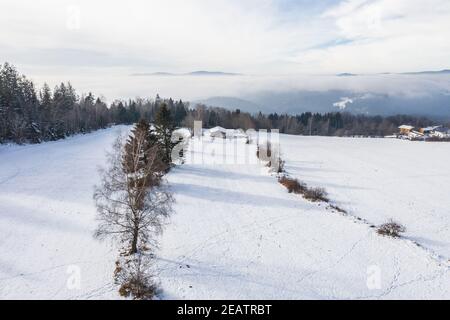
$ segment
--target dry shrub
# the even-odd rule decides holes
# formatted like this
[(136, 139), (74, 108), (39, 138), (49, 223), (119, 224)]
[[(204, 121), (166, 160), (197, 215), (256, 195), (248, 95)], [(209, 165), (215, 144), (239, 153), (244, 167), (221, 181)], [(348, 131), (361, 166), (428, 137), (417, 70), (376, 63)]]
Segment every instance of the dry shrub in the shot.
[(157, 295), (159, 291), (151, 271), (152, 259), (150, 255), (138, 253), (133, 255), (125, 256), (121, 256), (116, 263), (116, 268), (114, 274), (116, 283), (120, 285), (119, 294), (124, 297), (130, 297), (135, 300), (151, 300)]
[(327, 196), (327, 192), (322, 188), (308, 188), (304, 193), (304, 197), (309, 200), (315, 202), (320, 202), (320, 201), (324, 202), (328, 202), (329, 200)]
[(279, 183), (286, 187), (289, 193), (302, 194), (305, 199), (315, 202), (330, 202), (327, 196), (327, 192), (322, 188), (310, 188), (304, 183), (296, 179), (284, 176), (279, 178)]
[(281, 184), (287, 188), (289, 193), (302, 194), (307, 190), (307, 185), (295, 179), (284, 176), (279, 179), (279, 183)]
[(406, 228), (402, 225), (400, 223), (396, 222), (391, 219), (386, 223), (383, 224), (378, 227), (377, 232), (377, 233), (381, 235), (386, 236), (397, 238), (401, 236), (400, 234), (405, 232)]
[(157, 292), (157, 286), (153, 283), (147, 283), (142, 281), (142, 279), (136, 278), (132, 278), (127, 281), (121, 284), (119, 290), (119, 294), (124, 297), (131, 297), (135, 300), (149, 300), (153, 299)]

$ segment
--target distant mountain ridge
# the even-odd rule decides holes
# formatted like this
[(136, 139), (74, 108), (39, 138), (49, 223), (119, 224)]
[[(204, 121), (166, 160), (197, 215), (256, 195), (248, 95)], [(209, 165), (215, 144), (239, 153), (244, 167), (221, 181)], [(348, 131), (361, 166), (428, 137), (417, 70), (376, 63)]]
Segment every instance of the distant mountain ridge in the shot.
[(443, 69), (445, 70), (433, 71), (429, 71), (413, 72), (409, 72), (403, 73), (401, 74), (412, 75), (424, 75), (428, 74), (432, 75), (443, 74), (450, 74), (450, 69)]
[(233, 73), (217, 71), (195, 71), (187, 74), (187, 75), (200, 76), (236, 76), (243, 75), (238, 73)]
[(431, 95), (416, 97), (399, 96), (393, 95), (369, 92), (356, 92), (344, 90), (312, 91), (299, 91), (280, 92), (264, 91), (240, 97), (224, 97), (219, 96), (192, 102), (195, 103), (202, 103), (209, 106), (226, 108), (232, 110), (237, 109), (254, 114), (260, 112), (264, 113), (293, 114), (299, 114), (305, 112), (317, 112), (322, 113), (343, 111), (356, 114), (390, 116), (391, 115), (404, 114), (429, 117), (450, 119), (450, 94), (446, 92), (438, 93)]
[[(389, 72), (380, 73), (376, 73), (373, 75), (388, 75), (392, 74), (407, 75), (429, 75), (450, 74), (450, 69), (445, 69), (441, 70), (437, 70), (410, 72), (393, 73)], [(336, 74), (336, 76), (341, 77), (348, 77), (365, 75), (367, 74), (357, 74), (345, 72), (343, 73)]]
[(136, 73), (130, 75), (132, 76), (239, 76), (243, 74), (237, 73), (233, 73), (217, 71), (204, 71), (200, 70), (202, 71), (195, 71), (187, 73), (175, 73), (165, 72), (143, 73)]
[[(218, 71), (210, 71), (200, 70), (186, 73), (157, 72), (145, 73), (147, 72), (139, 73), (134, 73), (130, 76), (241, 76), (245, 74), (228, 72)], [(387, 75), (391, 74), (408, 75), (436, 75), (443, 74), (445, 75), (450, 74), (450, 69), (445, 69), (441, 70), (437, 70), (410, 72), (393, 73), (389, 72), (380, 73), (376, 73), (373, 75)], [(358, 74), (346, 72), (336, 74), (337, 77), (354, 77), (363, 75), (367, 74)]]

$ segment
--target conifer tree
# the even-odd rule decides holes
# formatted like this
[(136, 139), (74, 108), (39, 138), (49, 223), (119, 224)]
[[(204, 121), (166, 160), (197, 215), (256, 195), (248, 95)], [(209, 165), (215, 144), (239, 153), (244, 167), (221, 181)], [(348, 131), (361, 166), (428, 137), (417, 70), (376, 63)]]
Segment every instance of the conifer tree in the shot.
[(155, 122), (155, 132), (158, 137), (163, 153), (163, 160), (169, 167), (172, 161), (171, 156), (173, 147), (179, 142), (172, 140), (173, 131), (175, 130), (175, 126), (173, 118), (171, 112), (166, 103), (162, 103), (157, 112)]

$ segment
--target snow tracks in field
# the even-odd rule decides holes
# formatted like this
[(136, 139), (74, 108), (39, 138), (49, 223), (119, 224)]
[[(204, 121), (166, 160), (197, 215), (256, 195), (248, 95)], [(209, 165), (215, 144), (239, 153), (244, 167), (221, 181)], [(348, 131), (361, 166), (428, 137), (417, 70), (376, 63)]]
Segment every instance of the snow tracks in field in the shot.
[[(168, 177), (177, 201), (175, 207), (176, 213), (167, 226), (162, 239), (158, 267), (163, 289), (163, 299), (339, 299), (450, 298), (450, 275), (448, 265), (438, 262), (412, 243), (378, 236), (374, 230), (326, 210), (326, 205), (311, 203), (294, 194), (289, 194), (264, 167), (256, 163), (256, 146), (243, 144), (237, 147), (242, 151), (235, 156), (247, 158), (239, 164), (223, 164), (224, 149), (230, 150), (230, 145), (222, 146), (222, 138), (214, 141), (203, 141), (204, 147), (191, 143), (185, 164), (174, 169)], [(203, 157), (203, 164), (193, 160)]]

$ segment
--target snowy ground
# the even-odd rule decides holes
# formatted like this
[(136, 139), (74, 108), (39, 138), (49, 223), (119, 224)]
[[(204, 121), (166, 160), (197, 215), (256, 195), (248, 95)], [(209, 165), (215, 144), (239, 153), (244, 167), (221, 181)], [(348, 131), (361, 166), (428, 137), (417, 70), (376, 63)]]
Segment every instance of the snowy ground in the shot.
[[(220, 165), (223, 155), (220, 138), (213, 142), (205, 144), (207, 149), (214, 148), (214, 152), (205, 152), (199, 147), (191, 145), (186, 164), (175, 169), (169, 176), (177, 201), (176, 213), (163, 235), (159, 266), (165, 298), (174, 299), (244, 299), (248, 298), (281, 299), (315, 299), (414, 298), (450, 298), (450, 272), (448, 263), (433, 257), (430, 253), (408, 241), (380, 237), (366, 225), (332, 212), (321, 206), (307, 202), (297, 195), (290, 194), (257, 164)], [(212, 165), (191, 164), (191, 157), (200, 155)], [(289, 170), (305, 159), (288, 157)], [(282, 138), (283, 150), (289, 149), (296, 152), (295, 139), (289, 147)], [(255, 146), (247, 146), (242, 143), (241, 147), (249, 148), (247, 154), (254, 157)], [(335, 147), (335, 140), (329, 139), (328, 150)]]
[[(221, 139), (204, 143), (208, 153), (192, 142), (186, 164), (175, 168), (167, 177), (176, 198), (175, 213), (167, 224), (162, 238), (157, 267), (163, 290), (163, 299), (232, 299), (266, 299), (403, 298), (450, 298), (450, 272), (447, 260), (434, 257), (429, 250), (415, 246), (412, 241), (382, 238), (367, 226), (288, 193), (256, 160), (254, 145), (239, 144), (240, 151), (236, 158), (245, 164), (222, 164)], [(96, 167), (105, 163), (105, 150), (110, 149), (118, 127), (61, 141), (29, 146), (0, 146), (0, 299), (20, 298), (87, 299), (119, 298), (112, 283), (112, 274), (117, 251), (107, 242), (99, 242), (91, 237), (96, 225), (92, 191), (99, 178)], [(393, 186), (399, 180), (426, 182), (427, 187), (434, 181), (443, 189), (448, 183), (448, 175), (433, 176), (439, 169), (435, 164), (408, 174), (405, 169), (396, 169), (389, 160), (390, 155), (401, 154), (402, 141), (355, 140), (354, 148), (362, 148), (360, 144), (372, 145), (378, 158), (357, 154), (345, 149), (339, 156), (325, 158), (326, 152), (339, 151), (338, 139), (292, 137), (282, 137), (283, 152), (286, 156), (288, 171), (310, 183), (326, 187), (335, 201), (351, 212), (377, 223), (386, 219), (375, 214), (384, 212), (394, 198), (383, 198), (380, 189), (376, 189), (377, 173), (365, 179), (357, 167), (364, 168), (364, 157), (368, 158), (369, 173), (378, 168)], [(445, 256), (449, 241), (444, 232), (438, 233), (436, 218), (427, 218), (421, 228), (417, 218), (408, 219), (401, 200), (396, 205), (396, 214), (386, 215), (397, 218), (408, 227), (408, 236)], [(448, 218), (441, 210), (447, 200), (435, 192), (427, 192), (435, 197), (425, 205), (419, 193), (413, 193), (411, 200), (419, 208), (426, 208), (448, 226)], [(413, 149), (414, 143), (404, 142), (412, 156), (405, 155), (396, 161), (412, 160), (425, 155), (423, 149)], [(418, 146), (428, 149), (426, 156), (432, 158), (445, 156), (437, 146)], [(81, 276), (80, 289), (72, 281), (79, 270)], [(303, 154), (308, 147), (323, 155)], [(207, 163), (195, 164), (192, 160), (201, 156)], [(365, 189), (374, 191), (373, 198), (362, 194)], [(423, 239), (444, 242), (441, 247)], [(339, 181), (339, 172), (344, 171), (342, 177), (347, 184)], [(345, 159), (352, 161), (356, 164), (344, 166)]]
[[(97, 131), (89, 135), (72, 137), (67, 140), (27, 146), (0, 146), (0, 299), (88, 299), (114, 298), (118, 297), (116, 288), (112, 284), (112, 275), (116, 253), (108, 243), (101, 243), (92, 237), (96, 225), (95, 218), (96, 213), (92, 198), (93, 186), (98, 180), (97, 166), (105, 164), (105, 151), (110, 148), (119, 128)], [(77, 279), (80, 274), (79, 289)]]
[(287, 162), (287, 172), (313, 186), (324, 186), (330, 194), (330, 198), (352, 214), (361, 217), (377, 225), (393, 218), (406, 226), (407, 230), (406, 236), (446, 259), (450, 260), (450, 143), (433, 143), (415, 142), (393, 139), (368, 139), (313, 137), (305, 137), (281, 135), (282, 155)]

